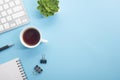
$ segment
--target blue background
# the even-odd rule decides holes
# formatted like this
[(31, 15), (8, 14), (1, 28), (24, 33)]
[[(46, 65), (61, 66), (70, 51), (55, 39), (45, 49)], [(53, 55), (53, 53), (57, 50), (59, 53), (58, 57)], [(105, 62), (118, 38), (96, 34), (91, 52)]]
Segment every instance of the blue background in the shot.
[[(24, 68), (29, 80), (120, 80), (120, 0), (60, 0), (60, 11), (55, 15), (51, 17), (46, 18), (42, 17), (37, 9), (36, 10), (37, 4), (37, 0), (23, 0), (24, 5), (29, 17), (31, 22), (28, 24), (14, 30), (1, 34), (0, 35), (0, 46), (3, 46), (7, 44), (13, 43), (16, 45), (2, 52), (0, 52), (0, 63), (3, 63), (17, 57), (20, 58), (23, 64)], [(46, 44), (41, 44), (37, 47), (33, 49), (29, 49), (24, 47), (20, 42), (19, 35), (20, 35), (20, 31), (27, 26), (34, 26), (38, 27), (41, 31), (43, 35), (43, 38), (47, 39), (49, 42)], [(33, 69), (35, 65), (39, 65), (44, 70), (42, 74), (36, 75), (33, 74)], [(45, 54), (48, 61), (48, 63), (44, 65), (39, 63), (42, 54)]]

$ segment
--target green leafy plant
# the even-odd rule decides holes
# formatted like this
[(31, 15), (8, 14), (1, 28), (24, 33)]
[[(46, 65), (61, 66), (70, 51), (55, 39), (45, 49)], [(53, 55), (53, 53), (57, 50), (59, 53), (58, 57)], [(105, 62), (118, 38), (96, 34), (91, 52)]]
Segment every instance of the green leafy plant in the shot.
[(58, 13), (59, 8), (58, 3), (59, 5), (59, 1), (57, 0), (38, 0), (38, 5), (37, 9), (41, 11), (39, 12), (46, 17), (54, 15), (57, 11)]

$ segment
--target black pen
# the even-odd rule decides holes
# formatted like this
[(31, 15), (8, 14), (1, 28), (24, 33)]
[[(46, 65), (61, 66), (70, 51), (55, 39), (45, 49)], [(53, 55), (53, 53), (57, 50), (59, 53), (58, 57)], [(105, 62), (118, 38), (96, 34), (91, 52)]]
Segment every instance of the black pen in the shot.
[(12, 45), (6, 45), (0, 48), (0, 51), (2, 51), (9, 48), (10, 47), (14, 45), (15, 44), (10, 44)]

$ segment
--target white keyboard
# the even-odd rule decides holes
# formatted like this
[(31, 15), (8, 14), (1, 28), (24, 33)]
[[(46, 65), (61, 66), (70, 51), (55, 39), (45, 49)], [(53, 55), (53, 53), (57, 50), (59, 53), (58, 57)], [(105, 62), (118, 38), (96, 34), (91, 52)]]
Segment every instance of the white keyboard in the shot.
[(25, 11), (21, 0), (0, 0), (0, 33), (2, 33), (10, 30), (16, 28), (25, 24), (29, 22), (29, 19)]

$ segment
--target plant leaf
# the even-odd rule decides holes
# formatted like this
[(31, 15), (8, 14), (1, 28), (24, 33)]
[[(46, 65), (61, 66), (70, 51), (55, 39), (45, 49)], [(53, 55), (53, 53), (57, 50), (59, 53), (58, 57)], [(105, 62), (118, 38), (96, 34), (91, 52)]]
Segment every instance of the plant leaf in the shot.
[(58, 3), (59, 5), (59, 1), (57, 0), (38, 0), (37, 2), (38, 4), (37, 9), (40, 10), (41, 14), (42, 14), (47, 17), (50, 16), (54, 15), (54, 13), (58, 12), (59, 8)]

